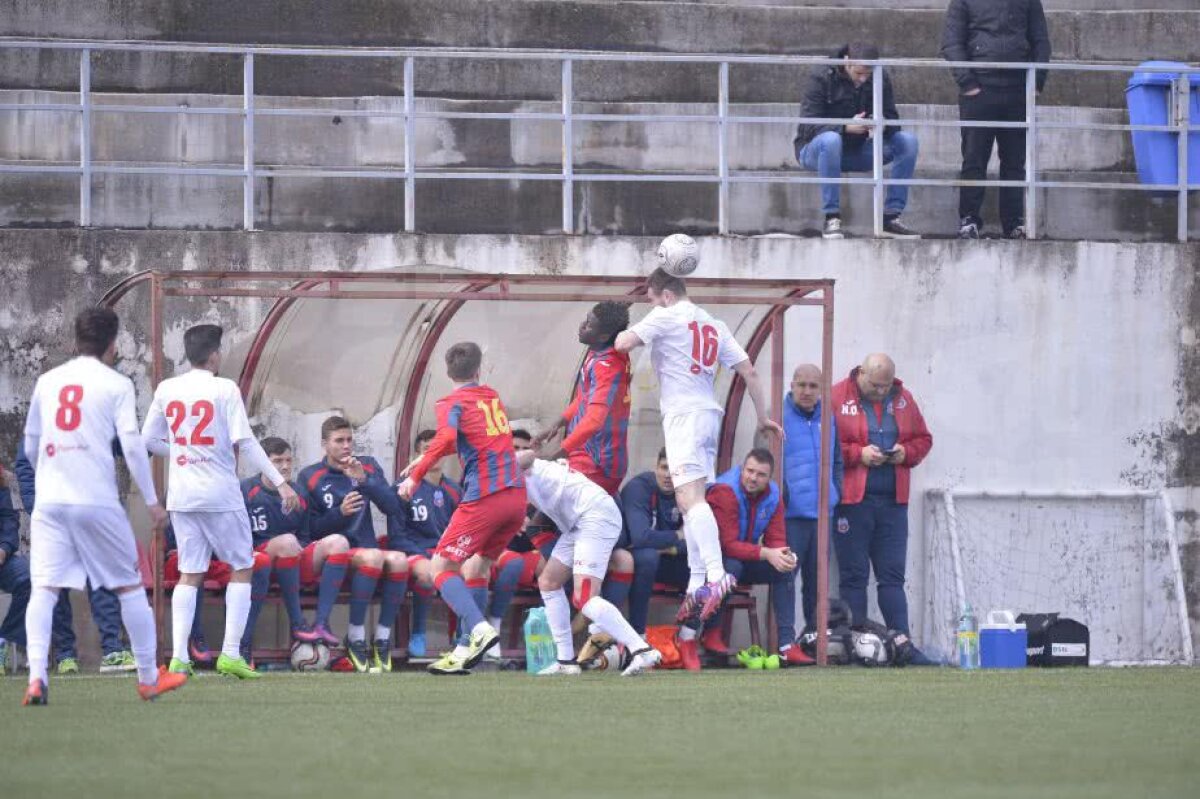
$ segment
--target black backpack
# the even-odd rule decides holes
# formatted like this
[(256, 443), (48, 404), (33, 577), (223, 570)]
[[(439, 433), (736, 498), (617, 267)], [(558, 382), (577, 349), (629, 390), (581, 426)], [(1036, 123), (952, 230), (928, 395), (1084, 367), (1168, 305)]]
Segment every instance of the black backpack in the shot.
[(1090, 635), (1087, 626), (1070, 618), (1060, 618), (1058, 613), (1020, 614), (1015, 621), (1026, 623), (1028, 636), (1027, 651), (1027, 666), (1085, 666), (1089, 665)]

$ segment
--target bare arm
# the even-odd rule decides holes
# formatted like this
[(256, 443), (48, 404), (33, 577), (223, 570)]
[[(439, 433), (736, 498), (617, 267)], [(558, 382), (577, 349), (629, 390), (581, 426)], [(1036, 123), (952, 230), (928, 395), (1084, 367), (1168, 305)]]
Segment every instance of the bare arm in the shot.
[(782, 439), (783, 429), (779, 424), (769, 418), (769, 409), (761, 381), (755, 369), (748, 358), (736, 364), (733, 369), (745, 382), (749, 396), (755, 408), (759, 432), (778, 434)]

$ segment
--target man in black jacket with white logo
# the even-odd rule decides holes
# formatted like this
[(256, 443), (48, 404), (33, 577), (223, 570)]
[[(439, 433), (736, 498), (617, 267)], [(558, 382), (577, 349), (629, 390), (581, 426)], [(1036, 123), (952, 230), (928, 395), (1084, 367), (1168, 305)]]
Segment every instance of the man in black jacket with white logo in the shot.
[[(873, 104), (872, 67), (857, 62), (879, 59), (879, 49), (868, 43), (852, 43), (842, 47), (832, 57), (842, 59), (842, 64), (816, 67), (810, 78), (802, 102), (802, 117), (863, 120), (846, 124), (800, 124), (794, 142), (797, 160), (802, 168), (816, 172), (823, 178), (838, 179), (843, 171), (868, 172), (873, 168), (872, 128), (866, 122), (871, 116)], [(917, 138), (897, 125), (888, 125), (883, 130), (883, 163), (892, 165), (893, 179), (911, 179), (919, 152)], [(921, 237), (898, 220), (907, 203), (908, 185), (888, 186), (885, 200), (883, 235), (892, 238), (917, 238)], [(840, 184), (824, 182), (821, 186), (822, 208), (825, 218), (822, 234), (825, 239), (843, 239), (840, 210)], [(883, 84), (883, 112), (886, 119), (899, 119), (890, 80), (885, 74)]]
[[(951, 0), (946, 15), (940, 55), (950, 61), (1013, 62), (1049, 62), (1051, 49), (1047, 25), (1041, 0)], [(989, 121), (1022, 122), (1026, 120), (1025, 71), (1020, 69), (987, 69), (959, 68), (952, 70), (959, 89), (960, 118), (965, 121)], [(1026, 135), (1024, 128), (974, 128), (961, 128), (963, 160), (962, 180), (985, 180), (994, 141), (999, 153), (999, 177), (1003, 180), (1024, 180)], [(1006, 238), (1024, 239), (1025, 231), (1023, 188), (1005, 187), (999, 190), (1001, 224)], [(983, 224), (981, 211), (984, 195), (984, 187), (961, 187), (959, 207), (959, 238), (978, 239)], [(1039, 94), (1045, 83), (1047, 70), (1037, 70), (1036, 87)]]

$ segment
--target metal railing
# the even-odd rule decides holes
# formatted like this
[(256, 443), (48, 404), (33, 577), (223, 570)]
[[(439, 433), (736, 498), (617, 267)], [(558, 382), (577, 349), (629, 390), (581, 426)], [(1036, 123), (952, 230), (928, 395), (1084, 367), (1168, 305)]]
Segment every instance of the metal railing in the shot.
[[(1038, 238), (1037, 190), (1059, 188), (1167, 192), (1177, 196), (1177, 240), (1188, 240), (1188, 191), (1200, 190), (1200, 184), (1188, 184), (1188, 132), (1200, 133), (1200, 119), (1194, 126), (1189, 117), (1189, 75), (1200, 74), (1200, 67), (1145, 67), (1133, 65), (1065, 63), (956, 62), (925, 59), (881, 59), (856, 62), (873, 68), (872, 117), (867, 119), (735, 115), (730, 113), (729, 69), (739, 65), (811, 67), (846, 63), (840, 59), (794, 56), (588, 52), (497, 49), (485, 50), (283, 47), (48, 40), (0, 39), (0, 49), (69, 50), (79, 52), (79, 103), (0, 103), (0, 112), (38, 111), (80, 114), (78, 165), (0, 163), (0, 173), (71, 174), (79, 175), (79, 226), (92, 226), (91, 194), (93, 174), (148, 174), (228, 177), (242, 180), (243, 228), (256, 229), (254, 189), (259, 177), (324, 177), (392, 179), (404, 181), (404, 231), (416, 232), (417, 180), (506, 180), (557, 181), (561, 183), (563, 233), (574, 233), (574, 184), (586, 182), (703, 183), (718, 186), (718, 233), (729, 234), (730, 185), (742, 183), (871, 185), (873, 192), (873, 226), (876, 237), (883, 232), (884, 193), (888, 186), (1020, 187), (1025, 194), (1027, 236)], [(94, 103), (91, 76), (92, 54), (101, 51), (237, 55), (243, 60), (242, 108), (108, 105)], [(315, 108), (258, 108), (255, 102), (255, 58), (263, 56), (399, 59), (403, 61), (403, 111)], [(125, 165), (92, 160), (93, 114), (99, 113), (241, 116), (243, 123), (242, 166)], [(382, 169), (272, 166), (259, 164), (255, 156), (255, 121), (262, 117), (310, 117), (315, 116), (402, 118), (404, 123), (403, 169)], [(883, 113), (883, 72), (890, 67), (1017, 69), (1025, 71), (1025, 122), (908, 119), (886, 120)], [(419, 59), (558, 62), (561, 74), (561, 109), (557, 112), (510, 112), (417, 110), (414, 62)], [(889, 127), (1021, 128), (1027, 132), (1024, 180), (899, 179), (884, 177), (884, 128)], [(416, 161), (415, 128), (417, 119), (553, 120), (561, 124), (561, 170), (553, 172), (515, 169), (457, 171), (421, 169)], [(573, 65), (588, 62), (711, 64), (717, 67), (717, 114), (684, 114), (574, 113)], [(1177, 135), (1177, 179), (1174, 185), (1048, 180), (1039, 177), (1037, 131), (1049, 129), (1172, 133)], [(729, 169), (729, 129), (732, 124), (784, 124), (861, 125), (870, 127), (873, 166), (870, 177), (823, 178), (804, 174)], [(575, 166), (573, 134), (575, 122), (685, 122), (717, 125), (717, 163), (711, 172), (663, 173), (577, 170)], [(1170, 121), (1166, 126), (1038, 120), (1037, 70), (1060, 72), (1181, 73), (1174, 83)]]

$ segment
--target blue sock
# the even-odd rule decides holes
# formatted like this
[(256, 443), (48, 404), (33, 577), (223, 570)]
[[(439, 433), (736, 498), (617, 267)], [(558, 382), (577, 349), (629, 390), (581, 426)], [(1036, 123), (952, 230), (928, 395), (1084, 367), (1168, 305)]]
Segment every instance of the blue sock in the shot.
[(407, 573), (389, 573), (384, 581), (381, 595), (379, 624), (390, 628), (394, 627), (400, 609), (403, 603), (407, 591), (408, 579)]
[(355, 626), (361, 626), (365, 624), (368, 607), (370, 602), (373, 597), (382, 572), (380, 568), (365, 566), (360, 566), (355, 568), (351, 581), (351, 594), (349, 606), (349, 624)]
[(300, 585), (299, 556), (289, 558), (277, 558), (273, 565), (275, 577), (280, 589), (281, 596), (292, 628), (303, 626), (304, 618), (300, 603), (299, 590)]
[(268, 592), (271, 574), (271, 565), (269, 557), (256, 552), (254, 567), (252, 574), (250, 595), (251, 601), (241, 642), (241, 648), (246, 649), (251, 648), (255, 626)]
[(350, 559), (349, 553), (336, 553), (327, 557), (322, 568), (318, 593), (318, 603), (315, 624), (327, 627), (329, 617), (335, 604), (347, 571)]
[(619, 610), (623, 611), (632, 586), (633, 572), (610, 572), (602, 585), (601, 592), (601, 597), (608, 601)]
[(483, 614), (462, 577), (454, 572), (443, 572), (437, 579), (436, 584), (441, 594), (443, 599), (459, 618), (460, 631), (465, 630), (468, 634), (476, 625), (484, 620)]
[(525, 565), (523, 558), (518, 556), (501, 563), (495, 580), (492, 587), (492, 592), (486, 613), (487, 618), (502, 618), (506, 615), (519, 584), (519, 580)]
[(204, 590), (202, 587), (198, 592), (196, 599), (193, 621), (190, 635), (192, 639), (203, 639), (203, 629), (202, 612), (204, 601)]
[[(466, 585), (475, 605), (482, 615), (488, 606), (488, 578), (475, 578), (467, 581)], [(460, 627), (459, 634), (459, 643), (466, 645), (469, 641), (470, 633), (474, 626), (465, 624)]]
[(425, 589), (416, 589), (413, 596), (411, 630), (411, 634), (418, 635), (425, 635), (427, 628), (428, 613), (430, 605), (430, 595), (422, 592)]

